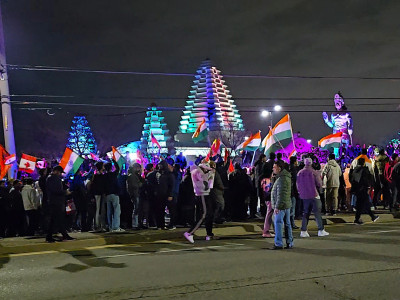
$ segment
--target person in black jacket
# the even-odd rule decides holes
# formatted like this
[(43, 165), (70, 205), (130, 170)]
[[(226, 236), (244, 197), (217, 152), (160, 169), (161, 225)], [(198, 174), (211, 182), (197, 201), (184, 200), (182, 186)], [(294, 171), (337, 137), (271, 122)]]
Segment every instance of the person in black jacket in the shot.
[[(104, 174), (105, 194), (106, 195), (107, 211), (108, 224), (111, 232), (121, 232), (126, 231), (120, 227), (120, 216), (121, 212), (119, 200), (119, 191), (118, 176), (120, 168), (119, 167), (115, 160), (113, 160), (113, 163), (108, 163), (104, 166), (106, 173)], [(112, 169), (114, 164), (115, 168), (113, 171)]]
[(138, 163), (134, 163), (128, 170), (127, 184), (127, 188), (130, 198), (131, 203), (132, 201), (133, 207), (133, 211), (131, 217), (132, 221), (132, 227), (135, 229), (139, 229), (143, 228), (143, 216), (144, 218), (143, 209), (143, 201), (141, 197), (141, 189), (145, 181), (143, 177), (141, 176), (142, 172), (142, 166)]
[(296, 215), (296, 208), (299, 197), (297, 189), (296, 180), (297, 179), (298, 167), (297, 157), (295, 156), (291, 156), (290, 159), (289, 171), (290, 171), (292, 178), (291, 196), (291, 200), (292, 204), (290, 212), (290, 218), (292, 229), (298, 229), (300, 228), (296, 225), (294, 220)]
[(0, 180), (0, 238), (4, 238), (5, 236), (7, 223), (6, 222), (7, 215), (6, 210), (7, 205), (8, 201), (9, 191), (6, 186), (6, 182), (2, 180), (1, 182)]
[(165, 229), (165, 209), (167, 201), (173, 201), (173, 194), (174, 178), (168, 167), (168, 163), (165, 161), (161, 161), (158, 165), (158, 169), (148, 174), (147, 179), (149, 184), (150, 198), (150, 204), (154, 212), (156, 221), (156, 225), (158, 229)]
[(49, 176), (46, 181), (47, 194), (48, 198), (49, 220), (49, 225), (47, 231), (46, 242), (52, 243), (56, 241), (53, 237), (53, 233), (58, 232), (62, 233), (63, 240), (73, 240), (74, 238), (70, 237), (67, 232), (65, 223), (66, 207), (66, 196), (71, 194), (70, 190), (65, 190), (62, 179), (63, 168), (59, 166), (54, 167), (52, 172)]
[(105, 171), (103, 162), (97, 162), (95, 166), (96, 168), (95, 172), (93, 176), (92, 181), (90, 187), (91, 193), (95, 198), (96, 204), (95, 227), (96, 231), (106, 231), (106, 205), (105, 186), (104, 173)]
[(369, 203), (369, 199), (368, 192), (373, 184), (373, 176), (365, 165), (365, 158), (358, 158), (357, 166), (354, 170), (351, 175), (350, 181), (352, 186), (350, 191), (357, 196), (355, 220), (354, 223), (359, 224), (364, 224), (360, 218), (361, 215), (365, 210), (369, 215), (374, 223), (379, 219), (379, 216), (375, 216), (370, 207)]
[(12, 184), (13, 186), (6, 200), (8, 200), (6, 206), (6, 224), (7, 222), (6, 236), (10, 237), (19, 236), (24, 236), (25, 232), (25, 226), (26, 222), (25, 218), (25, 214), (21, 192), (22, 186), (22, 182), (18, 180), (14, 180)]
[(241, 168), (240, 163), (235, 163), (235, 170), (229, 176), (229, 187), (232, 193), (232, 219), (235, 221), (242, 221), (247, 219), (247, 209), (246, 200), (250, 193), (251, 189), (251, 182), (249, 177), (246, 173), (246, 170)]

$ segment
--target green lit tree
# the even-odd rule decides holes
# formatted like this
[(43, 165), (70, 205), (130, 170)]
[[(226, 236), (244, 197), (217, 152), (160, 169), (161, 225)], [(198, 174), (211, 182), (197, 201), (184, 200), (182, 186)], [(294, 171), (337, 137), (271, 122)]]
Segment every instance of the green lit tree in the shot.
[(90, 153), (97, 153), (97, 145), (90, 127), (87, 120), (85, 116), (75, 116), (72, 122), (71, 131), (69, 132), (69, 136), (67, 146), (73, 150), (80, 155), (90, 155)]

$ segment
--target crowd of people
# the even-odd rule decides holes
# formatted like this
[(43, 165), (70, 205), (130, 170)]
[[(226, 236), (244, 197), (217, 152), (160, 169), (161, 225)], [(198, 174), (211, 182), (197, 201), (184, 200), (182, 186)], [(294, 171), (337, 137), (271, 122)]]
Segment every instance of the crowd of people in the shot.
[[(275, 238), (274, 249), (284, 248), (283, 234), (286, 238), (286, 248), (293, 248), (293, 230), (300, 229), (299, 237), (305, 238), (310, 236), (307, 230), (310, 213), (314, 214), (318, 229), (318, 236), (330, 235), (324, 228), (323, 215), (335, 215), (339, 210), (355, 213), (355, 224), (362, 224), (361, 214), (368, 213), (374, 223), (378, 218), (373, 211), (379, 206), (392, 211), (399, 209), (400, 169), (400, 159), (397, 153), (387, 149), (373, 150), (357, 147), (344, 150), (338, 160), (332, 153), (324, 163), (313, 153), (290, 157), (289, 163), (284, 161), (281, 154), (270, 153), (268, 158), (262, 153), (252, 167), (245, 168), (238, 162), (234, 163), (234, 171), (230, 170), (230, 159), (225, 160), (219, 156), (209, 159), (199, 159), (188, 164), (182, 153), (174, 159), (169, 155), (155, 164), (149, 163), (143, 166), (135, 161), (122, 171), (116, 161), (85, 161), (76, 174), (64, 176), (62, 166), (40, 169), (37, 180), (28, 177), (18, 180), (0, 181), (0, 237), (31, 236), (45, 233), (47, 242), (59, 241), (53, 234), (61, 232), (61, 240), (73, 239), (68, 232), (85, 231), (120, 233), (126, 230), (139, 230), (151, 228), (162, 230), (174, 230), (178, 226), (188, 227), (183, 237), (194, 244), (194, 233), (204, 223), (208, 240), (214, 239), (213, 224), (220, 224), (226, 221), (244, 221), (248, 219), (264, 219), (263, 238)], [(295, 219), (302, 219), (301, 228), (296, 226)]]

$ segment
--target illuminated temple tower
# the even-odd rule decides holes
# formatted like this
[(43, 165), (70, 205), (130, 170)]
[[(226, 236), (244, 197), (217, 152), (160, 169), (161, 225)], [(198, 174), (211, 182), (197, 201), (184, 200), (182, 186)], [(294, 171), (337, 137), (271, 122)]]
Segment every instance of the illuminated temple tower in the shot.
[(145, 122), (143, 128), (140, 147), (143, 152), (150, 153), (158, 153), (159, 149), (157, 145), (152, 143), (151, 138), (151, 132), (154, 136), (159, 143), (161, 147), (160, 153), (168, 153), (168, 140), (170, 139), (169, 132), (164, 121), (164, 117), (162, 115), (162, 111), (158, 109), (156, 105), (153, 103), (146, 113)]
[(220, 70), (217, 69), (210, 60), (204, 60), (201, 64), (196, 73), (191, 90), (182, 115), (179, 127), (178, 137), (188, 133), (193, 134), (203, 119), (205, 119), (208, 125), (209, 131), (244, 130), (243, 122), (230, 93)]

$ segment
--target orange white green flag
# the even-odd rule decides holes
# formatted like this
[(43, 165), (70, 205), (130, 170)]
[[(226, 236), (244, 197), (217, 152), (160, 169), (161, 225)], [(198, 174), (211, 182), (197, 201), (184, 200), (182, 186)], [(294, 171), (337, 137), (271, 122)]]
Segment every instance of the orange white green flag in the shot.
[(261, 147), (264, 148), (264, 153), (268, 156), (270, 152), (274, 152), (287, 146), (291, 142), (293, 141), (293, 136), (291, 122), (289, 114), (286, 114), (269, 132), (262, 142)]
[(259, 130), (258, 132), (250, 136), (250, 137), (237, 147), (237, 150), (241, 150), (242, 149), (248, 151), (255, 151), (260, 147), (261, 143), (261, 134)]
[(327, 150), (330, 148), (338, 148), (341, 146), (342, 136), (342, 132), (338, 132), (338, 133), (333, 134), (323, 137), (320, 141), (319, 139), (318, 146), (323, 150)]
[(117, 149), (113, 146), (112, 147), (112, 156), (113, 158), (117, 163), (120, 169), (121, 171), (122, 169), (122, 167), (125, 162), (125, 160), (124, 158)]
[(63, 169), (66, 174), (70, 174), (68, 173), (74, 174), (78, 171), (84, 160), (82, 157), (81, 157), (71, 149), (70, 148), (66, 148), (66, 149), (61, 160), (59, 164)]
[(206, 138), (208, 135), (207, 125), (205, 119), (203, 119), (194, 133), (192, 137), (192, 138), (195, 144), (196, 143)]

